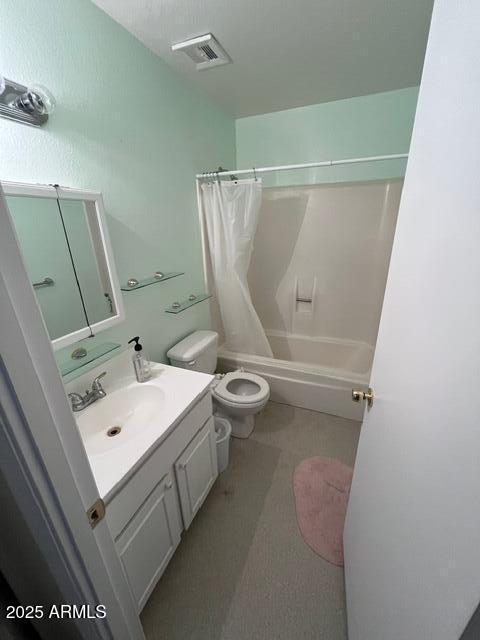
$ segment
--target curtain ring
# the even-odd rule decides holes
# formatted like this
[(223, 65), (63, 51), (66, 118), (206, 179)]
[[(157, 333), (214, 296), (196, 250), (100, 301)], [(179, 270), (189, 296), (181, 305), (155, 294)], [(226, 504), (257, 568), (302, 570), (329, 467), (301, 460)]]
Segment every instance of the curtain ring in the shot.
[(255, 167), (253, 167), (253, 170), (255, 182), (257, 182), (257, 178), (256, 171)]

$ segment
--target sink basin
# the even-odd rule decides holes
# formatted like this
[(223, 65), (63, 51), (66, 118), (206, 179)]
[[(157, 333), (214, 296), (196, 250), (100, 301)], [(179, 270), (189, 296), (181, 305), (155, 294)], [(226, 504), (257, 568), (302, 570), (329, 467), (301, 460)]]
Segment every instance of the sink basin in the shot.
[(127, 386), (112, 392), (77, 414), (76, 419), (88, 456), (94, 456), (104, 454), (112, 451), (112, 449), (129, 445), (145, 431), (155, 427), (155, 423), (159, 422), (165, 397), (164, 391), (158, 386), (146, 383), (141, 384), (133, 383)]
[(105, 363), (75, 379), (66, 386), (67, 393), (72, 392), (82, 393), (84, 389), (89, 388), (93, 379), (105, 370), (107, 374), (102, 380), (106, 396), (96, 401), (85, 409), (74, 414), (93, 474), (102, 498), (108, 499), (141, 464), (143, 459), (169, 436), (182, 418), (190, 409), (209, 389), (213, 376), (157, 363), (151, 363), (152, 377), (148, 382), (138, 383), (134, 377), (130, 352), (126, 350)]

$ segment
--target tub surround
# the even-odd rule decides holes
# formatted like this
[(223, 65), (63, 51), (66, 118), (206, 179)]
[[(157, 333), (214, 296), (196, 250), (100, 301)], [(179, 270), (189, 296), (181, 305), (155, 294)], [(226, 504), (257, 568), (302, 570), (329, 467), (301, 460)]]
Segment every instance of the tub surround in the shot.
[(368, 378), (372, 364), (374, 351), (372, 345), (360, 340), (352, 340), (337, 338), (314, 337), (287, 333), (279, 331), (268, 331), (267, 336), (272, 349), (275, 359), (297, 363), (303, 367), (315, 367), (316, 371), (320, 370), (336, 377), (348, 377), (361, 381)]
[[(248, 279), (253, 303), (266, 332), (278, 332), (315, 338), (332, 338), (375, 345), (403, 180), (345, 183), (299, 187), (264, 188)], [(317, 364), (324, 367), (324, 362), (320, 359)], [(276, 230), (282, 228), (281, 238)]]

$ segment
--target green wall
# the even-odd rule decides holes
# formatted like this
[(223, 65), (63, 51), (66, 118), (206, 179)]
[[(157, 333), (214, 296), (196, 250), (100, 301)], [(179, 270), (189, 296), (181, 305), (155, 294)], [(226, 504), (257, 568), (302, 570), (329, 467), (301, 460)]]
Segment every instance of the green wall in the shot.
[[(132, 335), (141, 334), (152, 358), (163, 360), (167, 349), (178, 339), (194, 329), (209, 326), (208, 304), (200, 304), (177, 316), (163, 313), (172, 302), (204, 288), (194, 185), (194, 174), (217, 166), (238, 167), (299, 163), (324, 159), (408, 151), (418, 88), (408, 89), (233, 120), (205, 95), (197, 90), (88, 0), (2, 0), (0, 27), (0, 72), (18, 82), (44, 84), (56, 95), (58, 105), (48, 124), (39, 130), (0, 118), (0, 179), (33, 183), (56, 183), (70, 187), (102, 191), (120, 281), (133, 276), (141, 279), (160, 269), (186, 271), (186, 276), (124, 295), (127, 317), (125, 322), (95, 338), (97, 342), (118, 341), (124, 344)], [(286, 184), (403, 176), (404, 162), (392, 162), (373, 165), (272, 174), (265, 177), (266, 184)]]
[[(399, 90), (238, 119), (236, 125), (237, 168), (242, 168), (301, 163), (332, 159), (408, 152), (418, 93), (418, 87)], [(268, 185), (305, 184), (322, 182), (368, 180), (404, 176), (405, 161), (393, 161), (336, 167), (264, 174), (264, 182)]]
[(188, 83), (88, 0), (2, 0), (0, 15), (0, 72), (17, 82), (45, 84), (57, 98), (57, 108), (46, 127), (37, 129), (0, 118), (0, 179), (32, 183), (58, 183), (64, 186), (102, 191), (117, 269), (121, 282), (132, 276), (143, 278), (157, 271), (184, 270), (187, 275), (124, 295), (127, 317), (125, 322), (99, 335), (98, 341), (118, 340), (123, 343), (133, 335), (141, 334), (152, 358), (163, 359), (167, 348), (192, 330), (209, 326), (208, 303), (198, 305), (176, 317), (162, 311), (172, 302), (204, 288), (194, 183), (194, 173), (219, 165), (233, 166), (235, 146), (234, 120), (223, 112), (208, 98)]

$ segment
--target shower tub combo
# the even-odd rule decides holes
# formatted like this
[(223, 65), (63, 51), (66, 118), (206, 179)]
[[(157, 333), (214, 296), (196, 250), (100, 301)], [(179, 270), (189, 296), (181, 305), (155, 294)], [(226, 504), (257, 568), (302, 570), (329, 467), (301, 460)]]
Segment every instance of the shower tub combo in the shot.
[[(369, 381), (402, 187), (402, 179), (389, 179), (363, 182), (268, 187), (263, 189), (258, 224), (254, 233), (252, 253), (247, 275), (252, 304), (274, 357), (251, 355), (270, 351), (263, 348), (230, 350), (227, 340), (219, 350), (218, 369), (225, 372), (241, 368), (265, 378), (271, 387), (271, 400), (350, 419), (363, 420), (364, 403), (352, 402), (352, 389), (368, 389)], [(219, 296), (211, 304), (213, 326), (221, 336), (225, 334)], [(204, 240), (204, 259), (207, 289), (215, 293), (208, 245)], [(245, 322), (246, 345), (254, 323)], [(241, 322), (236, 322), (235, 330), (241, 333)], [(235, 308), (235, 300), (226, 303)]]

